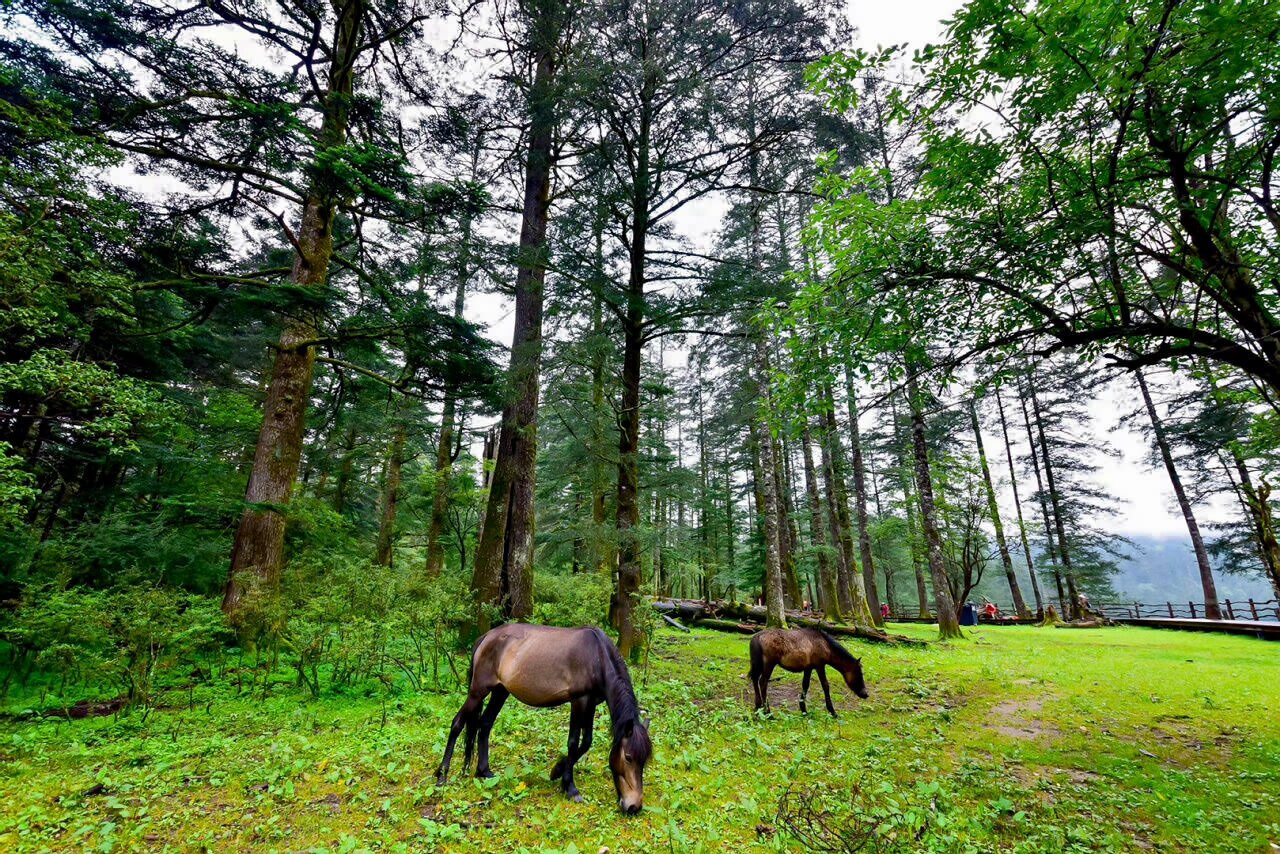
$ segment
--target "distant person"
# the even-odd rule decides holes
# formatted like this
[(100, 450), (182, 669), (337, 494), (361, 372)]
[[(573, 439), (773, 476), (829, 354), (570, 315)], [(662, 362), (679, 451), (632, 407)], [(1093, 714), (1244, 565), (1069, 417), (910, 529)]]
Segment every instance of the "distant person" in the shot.
[(890, 615), (890, 606), (886, 603), (882, 603), (881, 608), (881, 615), (883, 619), (889, 619)]
[(997, 619), (999, 615), (999, 610), (995, 603), (988, 600), (985, 605), (984, 608), (985, 615), (988, 619), (993, 620)]
[(1080, 592), (1078, 595), (1078, 603), (1082, 613), (1090, 613), (1090, 602), (1086, 593)]

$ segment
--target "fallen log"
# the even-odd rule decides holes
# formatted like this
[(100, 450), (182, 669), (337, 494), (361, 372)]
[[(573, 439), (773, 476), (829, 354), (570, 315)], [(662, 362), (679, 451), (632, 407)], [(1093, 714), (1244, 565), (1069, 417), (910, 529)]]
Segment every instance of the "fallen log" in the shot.
[(660, 613), (659, 616), (670, 626), (684, 632), (690, 632), (691, 630), (686, 626), (664, 613)]
[[(652, 606), (664, 617), (679, 617), (685, 624), (740, 633), (753, 633), (762, 630), (767, 620), (766, 608), (738, 603), (718, 601), (708, 603), (696, 600), (663, 599), (653, 601)], [(786, 611), (785, 616), (789, 626), (823, 630), (834, 636), (851, 637), (878, 643), (926, 646), (928, 642), (900, 635), (892, 635), (869, 626), (834, 624), (797, 611)]]

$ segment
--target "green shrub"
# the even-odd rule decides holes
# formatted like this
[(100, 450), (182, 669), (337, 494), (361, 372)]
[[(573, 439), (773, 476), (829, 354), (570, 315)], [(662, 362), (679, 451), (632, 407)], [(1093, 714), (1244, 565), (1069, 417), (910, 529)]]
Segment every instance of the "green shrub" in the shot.
[(549, 572), (536, 572), (535, 577), (535, 600), (533, 621), (549, 625), (571, 626), (601, 625), (606, 622), (611, 594), (611, 579), (603, 574), (589, 573), (572, 574)]
[(128, 705), (149, 709), (155, 703), (157, 680), (163, 673), (196, 667), (202, 659), (223, 647), (232, 638), (216, 600), (135, 583), (98, 591), (84, 588), (29, 587), (3, 628), (3, 637), (15, 650), (15, 661), (5, 683), (15, 672), (24, 683), (34, 668), (57, 681), (55, 693), (65, 707), (68, 689), (107, 685), (121, 690)]

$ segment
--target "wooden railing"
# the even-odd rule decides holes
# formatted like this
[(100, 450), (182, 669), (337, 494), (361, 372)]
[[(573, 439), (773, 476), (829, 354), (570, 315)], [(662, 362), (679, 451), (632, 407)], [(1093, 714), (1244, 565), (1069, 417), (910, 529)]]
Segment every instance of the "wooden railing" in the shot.
[[(1113, 619), (1175, 618), (1205, 619), (1205, 603), (1192, 601), (1182, 602), (1167, 601), (1158, 603), (1126, 602), (1091, 602), (1089, 608)], [(1219, 603), (1222, 620), (1280, 622), (1280, 600), (1237, 600), (1225, 599)], [(897, 621), (917, 621), (921, 619), (916, 609), (895, 609), (890, 619)], [(1011, 604), (996, 603), (1002, 617), (1009, 617), (1015, 613)], [(982, 609), (979, 605), (979, 618), (985, 620)]]
[[(1112, 618), (1140, 619), (1145, 618), (1184, 618), (1205, 619), (1205, 605), (1194, 601), (1182, 602), (1166, 602), (1161, 603), (1119, 602), (1091, 604), (1092, 608)], [(1252, 599), (1242, 601), (1226, 599), (1218, 604), (1222, 619), (1233, 620), (1266, 621), (1280, 622), (1280, 601), (1274, 600), (1259, 601)]]

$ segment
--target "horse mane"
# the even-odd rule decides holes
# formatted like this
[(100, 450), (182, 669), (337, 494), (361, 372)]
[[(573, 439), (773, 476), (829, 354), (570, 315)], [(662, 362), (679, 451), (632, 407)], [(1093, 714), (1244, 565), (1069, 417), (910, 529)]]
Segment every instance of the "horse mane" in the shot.
[[(597, 629), (598, 636), (605, 650), (609, 662), (614, 672), (613, 679), (606, 678), (606, 700), (611, 716), (613, 741), (616, 745), (628, 728), (640, 723), (640, 708), (631, 681), (628, 668), (615, 644), (601, 631)], [(647, 737), (643, 740), (647, 746), (649, 741)]]
[(832, 653), (833, 658), (847, 665), (858, 665), (857, 659), (832, 636), (824, 630), (817, 629), (827, 643)]

